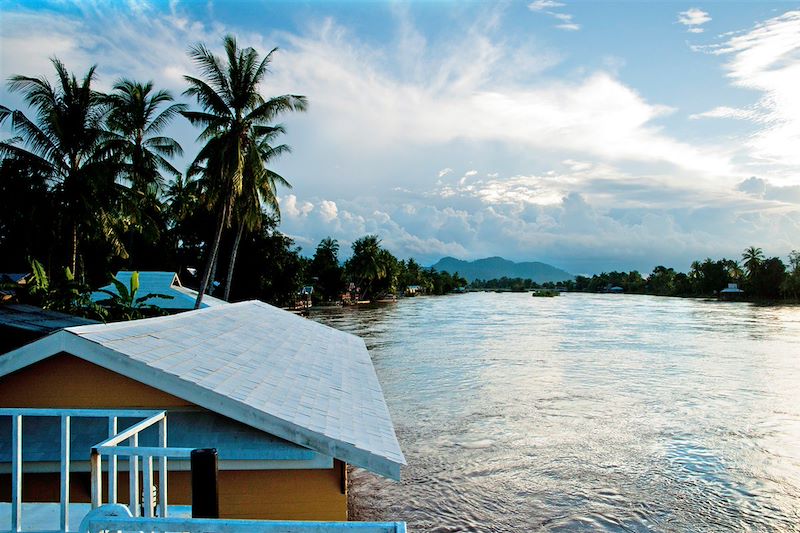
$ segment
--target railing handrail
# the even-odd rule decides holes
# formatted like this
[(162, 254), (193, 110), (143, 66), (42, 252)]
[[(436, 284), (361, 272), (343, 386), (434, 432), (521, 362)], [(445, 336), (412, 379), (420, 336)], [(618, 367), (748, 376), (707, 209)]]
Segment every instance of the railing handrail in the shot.
[(221, 533), (283, 533), (287, 531), (302, 533), (335, 533), (352, 530), (362, 533), (406, 533), (406, 526), (404, 522), (317, 522), (225, 519), (191, 518), (151, 518), (127, 516), (124, 507), (110, 505), (101, 507), (90, 512), (82, 521), (78, 533), (96, 533), (104, 531), (137, 532), (141, 531), (154, 532)]
[(166, 418), (166, 411), (156, 411), (154, 414), (119, 433), (97, 444), (92, 447), (92, 452), (100, 448), (105, 447), (115, 446), (121, 442), (126, 440)]
[(104, 409), (59, 408), (0, 408), (0, 416), (14, 416), (55, 417), (64, 416), (94, 418), (107, 418), (111, 416), (119, 418), (146, 418), (165, 412), (161, 410)]

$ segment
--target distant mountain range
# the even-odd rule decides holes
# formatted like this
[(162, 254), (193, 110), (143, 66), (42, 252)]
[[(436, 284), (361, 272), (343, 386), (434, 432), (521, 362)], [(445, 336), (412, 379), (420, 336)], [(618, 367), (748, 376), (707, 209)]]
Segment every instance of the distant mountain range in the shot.
[(452, 274), (456, 272), (468, 280), (480, 279), (485, 280), (502, 278), (500, 277), (531, 279), (538, 283), (563, 281), (574, 279), (574, 275), (548, 264), (537, 262), (522, 262), (518, 263), (499, 257), (492, 257), (470, 261), (459, 260), (452, 257), (444, 257), (431, 266), (438, 271), (445, 271)]

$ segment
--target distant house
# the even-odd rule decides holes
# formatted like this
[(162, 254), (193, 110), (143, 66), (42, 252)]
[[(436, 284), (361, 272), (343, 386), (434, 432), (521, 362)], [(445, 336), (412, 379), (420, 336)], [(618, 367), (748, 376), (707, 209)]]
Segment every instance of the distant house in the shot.
[[(152, 409), (166, 411), (170, 432), (145, 434), (134, 446), (152, 447), (163, 437), (171, 448), (217, 448), (219, 455), (219, 510), (221, 518), (296, 520), (347, 520), (347, 463), (397, 480), (405, 462), (364, 340), (255, 300), (142, 320), (66, 328), (0, 357), (0, 409), (19, 408), (24, 422), (22, 492), (25, 501), (59, 501), (60, 465), (59, 420), (24, 415), (23, 408), (52, 409), (90, 409), (111, 415), (118, 409)], [(73, 414), (69, 487), (72, 502), (89, 502), (94, 479), (90, 480), (89, 450), (111, 434), (103, 419), (99, 425)], [(188, 460), (170, 459), (168, 465), (169, 502), (180, 506), (192, 502)], [(9, 417), (0, 415), (0, 500), (8, 501), (12, 444)], [(128, 473), (120, 467), (118, 488), (120, 501), (128, 499)], [(120, 430), (133, 423), (120, 418)]]
[(719, 292), (719, 298), (723, 300), (736, 300), (742, 298), (744, 294), (744, 291), (738, 288), (738, 283), (728, 283), (727, 287), (723, 289)]
[(625, 290), (621, 287), (617, 286), (613, 286), (608, 288), (608, 292), (611, 293), (617, 294), (625, 292), (623, 291)]
[(24, 287), (30, 280), (32, 275), (29, 273), (0, 273), (0, 302), (11, 300), (15, 295), (17, 288)]
[(410, 285), (406, 287), (405, 294), (407, 296), (415, 296), (419, 294), (422, 294), (423, 290), (423, 288), (419, 285)]
[[(172, 296), (172, 299), (162, 298), (155, 298), (149, 299), (145, 303), (158, 307), (168, 312), (179, 312), (194, 309), (195, 302), (197, 297), (197, 291), (183, 286), (175, 272), (148, 271), (139, 271), (139, 282), (140, 286), (137, 293), (139, 297), (144, 296), (150, 293)], [(112, 283), (91, 294), (92, 300), (96, 302), (109, 298), (108, 294), (100, 291), (105, 290), (117, 293), (116, 288)], [(227, 304), (222, 300), (205, 294), (201, 304), (201, 308), (212, 307)], [(133, 271), (120, 271), (114, 277), (128, 288)]]

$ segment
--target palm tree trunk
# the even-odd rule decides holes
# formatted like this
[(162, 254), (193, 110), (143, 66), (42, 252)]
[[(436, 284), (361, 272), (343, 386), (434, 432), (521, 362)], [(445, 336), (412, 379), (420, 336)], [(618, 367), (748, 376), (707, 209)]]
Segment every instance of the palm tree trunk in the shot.
[(214, 253), (211, 272), (207, 286), (204, 289), (205, 293), (210, 295), (213, 294), (214, 286), (213, 288), (213, 283), (216, 277), (217, 270), (219, 257), (219, 245)]
[(217, 230), (214, 239), (213, 243), (208, 251), (208, 258), (204, 267), (203, 273), (200, 284), (198, 288), (198, 294), (194, 308), (198, 310), (200, 306), (211, 276), (212, 266), (214, 263), (219, 246), (224, 226), (227, 207), (226, 205), (220, 213)]
[(71, 238), (70, 261), (71, 271), (73, 275), (76, 275), (77, 259), (77, 246), (78, 234), (77, 223), (73, 222), (71, 230)]
[(228, 270), (224, 296), (224, 300), (228, 302), (229, 298), (233, 274), (236, 258), (244, 227), (244, 223), (240, 223), (231, 253)]

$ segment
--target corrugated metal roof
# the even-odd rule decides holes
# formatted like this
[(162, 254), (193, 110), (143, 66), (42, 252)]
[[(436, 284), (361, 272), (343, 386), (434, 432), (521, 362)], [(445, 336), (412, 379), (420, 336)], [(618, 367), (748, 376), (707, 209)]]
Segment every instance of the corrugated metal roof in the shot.
[[(145, 304), (154, 305), (163, 309), (176, 310), (188, 310), (193, 309), (197, 295), (197, 291), (182, 286), (176, 273), (172, 272), (150, 271), (139, 271), (139, 287), (137, 295), (141, 297), (151, 293), (172, 296), (172, 298), (152, 298), (146, 301)], [(208, 295), (205, 295), (201, 304), (201, 309), (225, 304), (226, 302)], [(133, 271), (120, 271), (114, 277), (126, 286), (130, 288), (130, 281)], [(92, 294), (92, 300), (96, 302), (109, 298), (109, 295), (103, 292), (97, 291)], [(112, 283), (100, 289), (117, 293), (116, 288)]]
[(399, 446), (379, 382), (363, 339), (306, 319), (258, 301), (250, 301), (208, 308), (175, 315), (127, 322), (69, 328), (0, 357), (0, 376), (62, 351), (78, 356), (248, 425), (321, 453), (396, 479), (405, 460)]
[(54, 311), (46, 310), (34, 306), (22, 304), (2, 304), (0, 308), (0, 325), (8, 327), (41, 333), (49, 333), (66, 327), (91, 324), (97, 324), (97, 321)]

